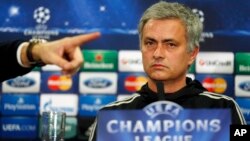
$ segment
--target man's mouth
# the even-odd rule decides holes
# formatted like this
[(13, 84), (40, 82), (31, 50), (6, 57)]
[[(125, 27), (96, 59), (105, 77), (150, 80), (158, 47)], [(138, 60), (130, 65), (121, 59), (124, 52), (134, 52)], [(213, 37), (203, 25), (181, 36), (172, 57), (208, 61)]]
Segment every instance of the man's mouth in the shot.
[(166, 67), (164, 65), (160, 64), (153, 64), (152, 67), (157, 68), (161, 68)]

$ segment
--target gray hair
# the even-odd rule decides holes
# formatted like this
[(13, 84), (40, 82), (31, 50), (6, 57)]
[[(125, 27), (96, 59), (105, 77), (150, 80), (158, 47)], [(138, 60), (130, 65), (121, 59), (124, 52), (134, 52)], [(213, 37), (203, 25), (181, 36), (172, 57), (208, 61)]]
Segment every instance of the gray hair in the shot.
[(201, 35), (203, 29), (203, 25), (199, 18), (197, 14), (193, 13), (191, 9), (181, 4), (177, 3), (170, 3), (162, 1), (153, 5), (146, 10), (140, 20), (140, 22), (138, 26), (138, 30), (140, 42), (141, 42), (142, 36), (142, 32), (145, 25), (150, 19), (180, 19), (183, 23), (186, 28), (186, 38), (188, 42), (188, 51), (193, 51), (195, 47), (199, 47), (199, 43)]

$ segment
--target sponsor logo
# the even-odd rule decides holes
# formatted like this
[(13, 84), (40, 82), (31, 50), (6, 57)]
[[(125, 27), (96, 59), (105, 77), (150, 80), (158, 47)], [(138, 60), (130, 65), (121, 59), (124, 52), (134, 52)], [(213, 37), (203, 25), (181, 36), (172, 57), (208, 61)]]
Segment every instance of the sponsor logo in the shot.
[(84, 50), (83, 52), (85, 61), (83, 66), (83, 70), (89, 70), (93, 71), (98, 70), (114, 70), (114, 72), (117, 68), (117, 51), (113, 51), (95, 50), (96, 51), (90, 50)]
[(126, 90), (130, 92), (134, 92), (140, 89), (142, 85), (143, 85), (147, 82), (147, 78), (144, 76), (129, 76), (125, 78), (125, 80), (124, 85)]
[(249, 97), (250, 95), (250, 76), (248, 75), (236, 75), (235, 78), (235, 95), (238, 96)]
[(203, 86), (204, 87), (210, 92), (218, 93), (219, 94), (223, 94), (232, 97), (236, 96), (234, 94), (234, 79), (233, 75), (229, 74), (196, 74), (195, 77), (195, 79), (199, 80)]
[(10, 94), (4, 94), (2, 98), (2, 114), (5, 115), (36, 115), (38, 114), (38, 110), (39, 96), (37, 95), (30, 95), (16, 94), (18, 95)]
[(241, 82), (239, 85), (239, 88), (244, 91), (250, 92), (250, 81), (243, 81), (245, 82)]
[(61, 95), (55, 94), (41, 94), (40, 103), (40, 114), (42, 114), (42, 112), (47, 111), (64, 112), (66, 112), (67, 116), (75, 116), (77, 114), (78, 108), (78, 96), (74, 94), (65, 94)]
[(192, 12), (196, 14), (199, 18), (202, 23), (203, 23), (205, 19), (204, 16), (204, 12), (201, 10), (195, 8), (191, 10), (193, 11)]
[(96, 54), (95, 59), (96, 62), (100, 62), (103, 61), (103, 55), (101, 54)]
[(104, 88), (108, 87), (112, 85), (112, 82), (109, 80), (105, 78), (101, 78), (99, 77), (97, 78), (92, 78), (87, 80), (83, 82), (85, 86), (86, 85), (87, 87), (94, 88)]
[(55, 106), (52, 104), (52, 100), (50, 99), (49, 101), (45, 102), (44, 107), (43, 105), (43, 110), (46, 111), (52, 111), (61, 112), (65, 112), (69, 113), (74, 111), (74, 108), (70, 107), (66, 107), (65, 105), (65, 107), (61, 107)]
[(11, 117), (2, 117), (1, 120), (1, 127), (0, 131), (1, 133), (1, 137), (6, 138), (36, 138), (37, 136), (37, 118), (28, 118), (24, 117), (20, 118), (20, 117), (15, 118)]
[[(193, 14), (194, 13), (199, 17), (200, 21), (204, 23), (205, 19), (205, 15), (203, 11), (199, 9), (195, 8), (193, 9), (192, 10)], [(214, 37), (214, 34), (211, 32), (203, 32), (201, 36), (201, 37), (200, 41), (203, 42), (204, 42), (206, 38), (210, 39)]]
[(40, 6), (42, 7), (37, 7), (39, 8), (35, 9), (33, 16), (33, 17), (38, 24), (44, 24), (48, 22), (50, 18), (50, 10), (47, 8)]
[(4, 93), (14, 92), (19, 93), (24, 93), (22, 92), (29, 93), (34, 93), (39, 92), (40, 88), (40, 72), (35, 72), (33, 71), (25, 75), (17, 77), (17, 78), (12, 79), (4, 81), (2, 85), (2, 89)]
[(235, 70), (237, 74), (250, 74), (250, 58), (249, 60), (250, 56), (250, 53), (236, 53), (235, 56), (236, 56), (235, 60), (236, 64), (235, 62), (236, 66), (235, 64)]
[(151, 104), (150, 104), (144, 108), (143, 109), (143, 110), (149, 117), (153, 119), (154, 118), (158, 116), (163, 114), (168, 115), (173, 118), (177, 117), (183, 109), (181, 106), (173, 102), (169, 101), (158, 101), (160, 102), (155, 102)]
[(138, 49), (138, 51), (132, 50), (122, 50), (120, 51), (119, 52), (119, 71), (126, 72), (142, 72), (143, 70), (142, 60), (141, 53)]
[(232, 62), (231, 61), (227, 61), (215, 60), (206, 60), (200, 59), (199, 62), (200, 65), (203, 66), (219, 66), (217, 67), (224, 66), (231, 66), (232, 64)]
[(20, 110), (35, 110), (36, 108), (36, 106), (32, 104), (25, 104), (25, 103), (24, 99), (20, 97), (17, 102), (16, 104), (6, 103), (5, 103), (3, 107), (5, 107), (2, 109), (7, 110), (13, 111)]
[(34, 125), (26, 125), (12, 124), (3, 124), (2, 126), (2, 130), (5, 131), (13, 131), (11, 132), (16, 131), (35, 131), (36, 130), (36, 126)]
[(6, 83), (8, 86), (19, 88), (25, 88), (30, 87), (35, 85), (35, 80), (31, 78), (23, 76), (24, 77), (18, 77), (14, 79), (7, 80)]
[[(201, 109), (197, 110), (189, 109), (184, 109), (179, 105), (173, 102), (169, 101), (158, 101), (148, 105), (141, 110), (101, 110), (99, 113), (98, 120), (99, 122), (97, 130), (97, 135), (100, 139), (104, 138), (106, 140), (130, 140), (139, 141), (147, 139), (152, 140), (174, 140), (178, 138), (178, 140), (196, 140), (194, 141), (203, 140), (208, 140), (207, 135), (213, 138), (220, 138), (219, 140), (225, 139), (225, 137), (229, 138), (229, 127), (231, 119), (227, 117), (230, 115), (230, 110), (226, 109), (217, 109), (211, 110)], [(129, 137), (125, 139), (119, 137), (123, 135)], [(201, 139), (201, 135), (205, 135), (207, 136)], [(179, 133), (185, 133), (180, 135)]]
[(250, 66), (240, 65), (239, 66), (239, 71), (244, 72), (250, 72)]
[(59, 76), (61, 75), (51, 75), (48, 79), (48, 80), (47, 84), (49, 89), (53, 91), (57, 91), (59, 90), (66, 91), (70, 89), (71, 89), (73, 81), (72, 83), (72, 81), (71, 77), (65, 75)]
[(79, 73), (80, 78), (79, 85), (79, 89), (80, 93), (89, 94), (98, 94), (102, 93), (109, 94), (115, 94), (117, 90), (117, 73), (107, 72), (99, 72), (95, 73), (89, 72)]
[(94, 104), (89, 105), (91, 104), (82, 104), (81, 107), (82, 110), (91, 111), (89, 112), (97, 111), (103, 106), (102, 103), (101, 99), (99, 98), (97, 98), (94, 103)]
[(48, 23), (51, 18), (50, 9), (46, 8), (47, 7), (40, 6), (35, 9), (33, 15), (34, 20), (36, 23), (37, 24), (35, 28), (28, 28), (24, 30), (24, 35), (27, 36), (32, 36), (33, 38), (50, 39), (50, 36), (58, 36), (59, 34), (59, 30), (55, 29), (56, 30), (48, 30), (46, 23)]
[(107, 104), (116, 100), (116, 96), (112, 95), (88, 95), (84, 96), (80, 96), (80, 106), (79, 106), (80, 108), (79, 115), (88, 116), (96, 116), (97, 111), (102, 107)]
[(120, 72), (119, 75), (118, 84), (119, 84), (118, 88), (119, 92), (117, 93), (122, 94), (130, 94), (135, 92), (141, 88), (147, 81), (147, 77), (145, 73), (139, 72), (130, 72), (132, 73), (126, 72)]
[(222, 94), (223, 93), (224, 93), (227, 88), (227, 83), (225, 79), (221, 78), (214, 78), (209, 77), (205, 78), (202, 82), (202, 84), (208, 91)]
[(86, 62), (85, 64), (84, 62), (84, 66), (85, 68), (98, 69), (113, 69), (114, 68), (114, 64), (106, 63), (98, 63), (98, 64)]
[(197, 61), (195, 62), (196, 66), (195, 66), (197, 74), (198, 73), (219, 73), (228, 74), (232, 74), (234, 70), (234, 54), (231, 52), (219, 52), (221, 53), (215, 52), (200, 52), (198, 56), (197, 57)]
[(134, 58), (136, 59), (130, 58), (122, 58), (121, 61), (122, 65), (131, 64), (139, 65), (137, 64), (141, 65), (142, 64), (142, 60), (140, 59), (138, 59)]

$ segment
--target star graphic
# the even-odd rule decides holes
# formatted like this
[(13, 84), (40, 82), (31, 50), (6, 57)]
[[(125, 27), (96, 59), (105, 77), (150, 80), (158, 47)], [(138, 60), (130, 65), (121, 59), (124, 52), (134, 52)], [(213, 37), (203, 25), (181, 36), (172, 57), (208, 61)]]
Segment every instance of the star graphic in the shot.
[(12, 17), (15, 16), (19, 14), (19, 7), (15, 6), (11, 6), (9, 10), (9, 14), (11, 18)]
[(102, 12), (106, 11), (106, 7), (103, 5), (101, 6), (100, 6), (99, 10)]

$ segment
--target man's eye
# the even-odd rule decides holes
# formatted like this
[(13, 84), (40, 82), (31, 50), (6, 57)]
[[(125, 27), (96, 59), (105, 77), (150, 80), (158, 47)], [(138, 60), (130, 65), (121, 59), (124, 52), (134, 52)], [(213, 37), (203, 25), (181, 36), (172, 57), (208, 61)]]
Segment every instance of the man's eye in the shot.
[(172, 47), (176, 47), (176, 44), (172, 43), (167, 43), (167, 46)]
[(146, 41), (148, 42), (145, 42), (145, 45), (148, 47), (150, 47), (154, 46), (154, 43), (150, 41)]

